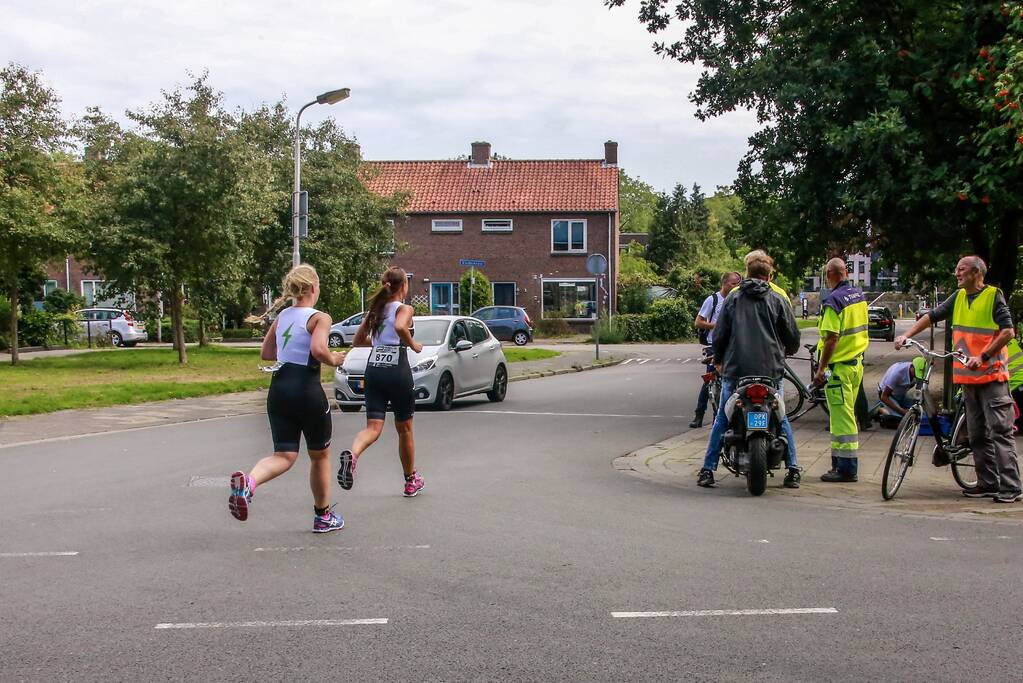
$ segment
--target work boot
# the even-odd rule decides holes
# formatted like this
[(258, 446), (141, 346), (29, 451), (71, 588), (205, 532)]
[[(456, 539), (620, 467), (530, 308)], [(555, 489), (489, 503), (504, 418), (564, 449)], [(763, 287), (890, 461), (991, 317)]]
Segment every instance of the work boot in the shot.
[(704, 416), (704, 412), (696, 412), (694, 418), (689, 424), (689, 428), (694, 429), (702, 427)]
[(853, 483), (858, 481), (857, 475), (847, 472), (843, 472), (836, 470), (830, 470), (821, 476), (821, 481), (828, 483)]

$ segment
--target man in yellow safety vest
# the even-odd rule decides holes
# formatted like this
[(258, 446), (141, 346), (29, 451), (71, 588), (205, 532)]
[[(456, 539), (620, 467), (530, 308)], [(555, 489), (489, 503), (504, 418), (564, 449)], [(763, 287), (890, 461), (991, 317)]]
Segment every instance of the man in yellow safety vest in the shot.
[(966, 408), (967, 424), (978, 480), (977, 486), (963, 491), (965, 496), (974, 498), (991, 497), (997, 503), (1014, 503), (1023, 496), (1016, 450), (1012, 429), (1014, 419), (1013, 400), (1009, 392), (1009, 360), (1006, 345), (1014, 336), (1014, 327), (1004, 295), (999, 289), (984, 283), (987, 267), (979, 256), (964, 256), (957, 264), (955, 273), (960, 289), (945, 301), (915, 323), (906, 334), (895, 339), (896, 350), (904, 345), (907, 338), (918, 334), (935, 322), (951, 319), (954, 348), (964, 352), (968, 357), (966, 364), (953, 362), (953, 381), (962, 387)]

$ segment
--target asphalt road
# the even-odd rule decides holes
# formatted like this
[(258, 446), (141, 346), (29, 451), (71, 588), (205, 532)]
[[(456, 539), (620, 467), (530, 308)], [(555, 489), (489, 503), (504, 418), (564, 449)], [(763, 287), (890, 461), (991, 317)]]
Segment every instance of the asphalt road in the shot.
[[(763, 498), (751, 499), (737, 480), (711, 491), (658, 484), (613, 471), (613, 458), (682, 431), (692, 408), (699, 367), (695, 346), (654, 346), (636, 350), (649, 362), (512, 384), (504, 404), (462, 400), (451, 413), (421, 412), (416, 419), (419, 466), (427, 485), (420, 497), (405, 500), (392, 430), (361, 461), (353, 491), (334, 491), (348, 528), (329, 535), (312, 535), (306, 462), (258, 490), (249, 522), (238, 523), (226, 512), (226, 477), (234, 468), (247, 468), (268, 449), (268, 427), (256, 415), (0, 450), (5, 475), (0, 484), (0, 680), (516, 680), (1019, 680), (1021, 526), (846, 511), (789, 503), (777, 478)], [(335, 445), (346, 443), (362, 424), (363, 415), (335, 415)], [(635, 617), (636, 612), (669, 612), (673, 615)]]

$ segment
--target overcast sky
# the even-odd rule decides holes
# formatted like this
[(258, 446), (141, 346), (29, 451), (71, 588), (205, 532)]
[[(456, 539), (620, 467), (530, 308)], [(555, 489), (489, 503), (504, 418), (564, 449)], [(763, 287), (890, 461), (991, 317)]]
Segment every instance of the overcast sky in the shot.
[(599, 0), (309, 0), (294, 2), (259, 0), (5, 0), (0, 27), (0, 58), (37, 69), (62, 98), (67, 115), (76, 116), (93, 104), (118, 117), (157, 98), (161, 89), (184, 83), (187, 71), (209, 70), (212, 85), (224, 92), (228, 105), (248, 108), (286, 96), (292, 108), (329, 89), (350, 86), (353, 97), (339, 105), (309, 108), (303, 120), (332, 116), (360, 142), (366, 159), (442, 159), (468, 153), (471, 140), (489, 140), (495, 152), (514, 158), (600, 158), (607, 138), (620, 142), (620, 165), (660, 189), (697, 182), (710, 194), (717, 185), (730, 183), (756, 121), (744, 111), (706, 123), (696, 120), (688, 96), (698, 76), (697, 68), (660, 59), (650, 50), (653, 39), (637, 21), (638, 0), (611, 11)]

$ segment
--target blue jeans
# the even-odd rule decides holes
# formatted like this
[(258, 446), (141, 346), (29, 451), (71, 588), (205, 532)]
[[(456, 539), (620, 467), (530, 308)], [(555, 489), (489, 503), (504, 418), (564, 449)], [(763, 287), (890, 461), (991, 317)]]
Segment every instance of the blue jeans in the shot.
[[(735, 392), (737, 382), (735, 378), (722, 377), (722, 381), (720, 405), (707, 446), (703, 468), (714, 471), (716, 470), (719, 462), (721, 450), (721, 441), (724, 434), (728, 429), (728, 420), (724, 409), (727, 402)], [(788, 443), (786, 458), (786, 467), (793, 469), (798, 467), (794, 434), (788, 419), (784, 417), (781, 425), (783, 434), (786, 438)], [(784, 393), (784, 381), (779, 383), (779, 391)]]

